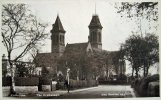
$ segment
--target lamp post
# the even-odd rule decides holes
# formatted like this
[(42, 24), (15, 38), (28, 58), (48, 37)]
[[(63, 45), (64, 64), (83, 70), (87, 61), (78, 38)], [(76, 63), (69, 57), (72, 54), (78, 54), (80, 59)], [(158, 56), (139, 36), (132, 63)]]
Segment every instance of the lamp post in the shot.
[(119, 70), (119, 74), (122, 74), (122, 61), (123, 60), (119, 59), (119, 65), (120, 63), (119, 67), (120, 65)]
[(70, 68), (67, 68), (67, 74), (68, 86), (69, 84), (69, 76)]
[(69, 94), (69, 78), (70, 80), (69, 76), (70, 68), (67, 68), (67, 77), (68, 85), (67, 83), (68, 92)]

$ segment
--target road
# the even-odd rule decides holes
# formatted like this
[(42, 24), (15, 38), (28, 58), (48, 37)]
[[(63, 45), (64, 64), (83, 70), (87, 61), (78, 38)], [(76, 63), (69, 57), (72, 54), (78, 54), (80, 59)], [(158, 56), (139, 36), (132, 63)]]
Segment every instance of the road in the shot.
[(90, 88), (84, 89), (83, 89), (76, 91), (78, 90), (74, 91), (69, 92), (71, 93), (67, 93), (57, 96), (42, 97), (44, 98), (51, 98), (66, 99), (76, 99), (83, 98), (81, 99), (90, 98), (120, 98), (135, 97), (135, 94), (133, 90), (130, 86), (131, 85), (100, 85), (97, 87)]
[(98, 98), (124, 98), (131, 97), (129, 98), (135, 97), (135, 94), (133, 90), (130, 86), (131, 85), (100, 85), (96, 87), (93, 87), (81, 89), (73, 90), (69, 92), (71, 93), (67, 93), (67, 91), (61, 90), (54, 91), (48, 92), (40, 92), (33, 96), (24, 96), (12, 97), (10, 98), (14, 98), (17, 99), (15, 98), (31, 99), (86, 99), (91, 98), (89, 99)]

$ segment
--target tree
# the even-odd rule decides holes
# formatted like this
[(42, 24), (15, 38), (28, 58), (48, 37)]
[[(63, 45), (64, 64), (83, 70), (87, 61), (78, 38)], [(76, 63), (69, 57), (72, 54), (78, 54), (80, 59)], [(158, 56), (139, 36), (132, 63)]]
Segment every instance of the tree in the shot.
[(144, 73), (144, 76), (147, 76), (148, 74), (149, 67), (157, 62), (159, 62), (159, 43), (158, 36), (157, 36), (154, 34), (147, 34), (144, 38), (144, 43), (143, 41), (144, 45), (143, 43), (144, 49), (144, 51), (142, 53), (142, 57), (144, 57), (144, 62), (143, 60), (144, 64), (143, 62)]
[(158, 25), (158, 15), (159, 17), (158, 10), (158, 2), (123, 2), (119, 3), (115, 3), (115, 7), (118, 14), (120, 14), (121, 17), (126, 19), (128, 21), (126, 22), (131, 22), (135, 24), (132, 24), (133, 28), (132, 26), (131, 31), (133, 33), (138, 33), (143, 35), (149, 33), (157, 33)]
[[(25, 56), (32, 48), (36, 48), (38, 45), (42, 44), (42, 40), (46, 39), (45, 28), (46, 30), (47, 24), (43, 23), (41, 23), (37, 20), (36, 16), (33, 15), (27, 6), (28, 5), (22, 4), (5, 4), (7, 5), (3, 5), (2, 10), (2, 32), (1, 34), (3, 39), (3, 43), (6, 48), (8, 57), (8, 61), (11, 69), (11, 74), (12, 84), (10, 94), (11, 95), (16, 93), (15, 90), (14, 74), (13, 63), (19, 60)], [(20, 51), (15, 53), (14, 52), (18, 50)], [(13, 52), (15, 56), (16, 54), (16, 57), (13, 56)]]
[(115, 6), (116, 10), (117, 8), (117, 13), (120, 13), (122, 18), (124, 15), (125, 17), (129, 18), (140, 17), (144, 17), (144, 15), (147, 20), (152, 20), (157, 21), (158, 19), (158, 13), (157, 9), (158, 11), (157, 5), (158, 7), (158, 2), (123, 2), (119, 3), (116, 3)]
[[(148, 55), (150, 49), (153, 49), (153, 47), (150, 47), (150, 44), (148, 44), (148, 40), (144, 38), (148, 37), (148, 35), (149, 33), (155, 37), (157, 36), (153, 35), (157, 33), (158, 25), (158, 15), (159, 17), (158, 10), (158, 2), (123, 2), (119, 3), (115, 3), (115, 8), (117, 9), (117, 13), (120, 14), (121, 17), (124, 18), (130, 22), (134, 23), (133, 28), (131, 28), (131, 33), (135, 33), (140, 34), (142, 35), (134, 35), (130, 36), (125, 43), (126, 44), (125, 48), (128, 44), (130, 48), (128, 48), (129, 51), (131, 47), (132, 49), (125, 55), (131, 63), (132, 69), (132, 77), (135, 69), (136, 73), (137, 74), (138, 74), (138, 71), (143, 67), (144, 72), (144, 76), (146, 76), (148, 72), (147, 73), (148, 69), (147, 64), (150, 64), (149, 56), (147, 60), (147, 58), (143, 58), (143, 55), (145, 56)], [(139, 61), (139, 57), (142, 57), (140, 60)], [(142, 50), (143, 51), (138, 51), (138, 50)], [(146, 51), (145, 48), (148, 49)], [(127, 57), (128, 54), (129, 57)], [(155, 40), (157, 40), (156, 38)], [(155, 42), (154, 40), (153, 42)], [(149, 46), (147, 47), (145, 46)], [(145, 71), (146, 69), (147, 71)], [(135, 75), (137, 76), (139, 75)], [(129, 53), (130, 52), (132, 53)]]
[(123, 54), (124, 52), (125, 58), (129, 61), (130, 61), (132, 68), (132, 77), (135, 69), (135, 73), (136, 77), (138, 77), (138, 73), (143, 67), (144, 75), (145, 76), (149, 75), (148, 74), (148, 71), (150, 66), (157, 62), (159, 62), (159, 47), (158, 36), (157, 36), (154, 34), (148, 34), (144, 37), (140, 35), (133, 35), (128, 38), (125, 42), (126, 43), (122, 44)]
[(19, 63), (21, 64), (16, 64), (16, 73), (18, 77), (24, 77), (29, 75), (29, 71), (27, 67), (26, 68), (25, 63)]

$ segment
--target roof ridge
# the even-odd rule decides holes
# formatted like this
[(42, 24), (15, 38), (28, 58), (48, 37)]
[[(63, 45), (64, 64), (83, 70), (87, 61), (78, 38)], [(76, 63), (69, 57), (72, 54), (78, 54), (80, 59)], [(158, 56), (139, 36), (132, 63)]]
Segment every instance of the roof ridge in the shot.
[(89, 42), (81, 42), (79, 43), (68, 43), (68, 45), (77, 44), (85, 44)]

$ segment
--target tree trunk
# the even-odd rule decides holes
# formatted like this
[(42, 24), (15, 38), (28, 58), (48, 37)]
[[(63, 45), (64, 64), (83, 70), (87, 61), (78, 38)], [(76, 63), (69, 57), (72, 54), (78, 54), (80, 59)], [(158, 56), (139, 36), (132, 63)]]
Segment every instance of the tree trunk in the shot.
[(135, 74), (138, 79), (138, 67), (136, 67), (135, 70), (136, 71)]
[(146, 77), (146, 66), (147, 68), (146, 64), (146, 60), (144, 58), (144, 63), (143, 67), (144, 77)]
[(10, 60), (9, 62), (9, 66), (11, 69), (11, 80), (12, 84), (11, 82), (10, 92), (9, 96), (15, 95), (16, 94), (15, 87), (14, 72), (14, 68), (12, 63), (11, 62)]
[(132, 67), (132, 78), (134, 75), (134, 67)]
[(148, 65), (148, 61), (145, 61), (144, 64), (144, 76), (145, 78), (148, 74), (149, 66)]
[(143, 70), (144, 78), (146, 76), (145, 65), (144, 63)]
[(146, 77), (148, 75), (149, 67), (147, 63), (146, 72)]

